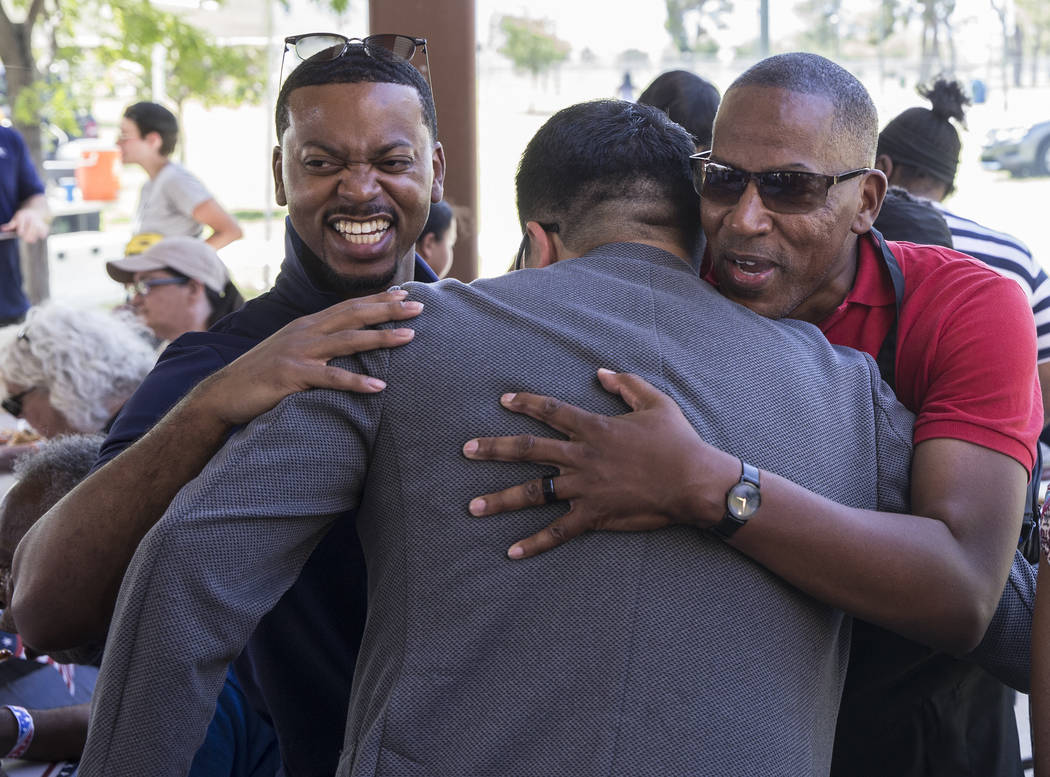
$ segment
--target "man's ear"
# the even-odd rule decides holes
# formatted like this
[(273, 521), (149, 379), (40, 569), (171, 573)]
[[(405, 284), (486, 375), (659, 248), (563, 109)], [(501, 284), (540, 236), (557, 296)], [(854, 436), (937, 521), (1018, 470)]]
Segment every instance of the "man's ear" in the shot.
[(555, 241), (558, 240), (557, 233), (545, 231), (537, 221), (528, 221), (525, 226), (526, 232), (529, 237), (529, 247), (526, 257), (525, 266), (533, 268), (541, 268), (549, 266), (559, 260), (559, 248)]
[(860, 195), (860, 207), (851, 225), (851, 231), (859, 235), (867, 233), (871, 229), (880, 209), (888, 187), (886, 175), (880, 170), (875, 169), (865, 174), (861, 184)]
[(163, 144), (163, 139), (158, 131), (153, 131), (148, 133), (143, 137), (147, 144), (155, 153), (160, 154), (160, 149)]
[(276, 202), (280, 206), (287, 206), (287, 201), (284, 189), (282, 170), (282, 151), (280, 145), (274, 147), (272, 157), (272, 166), (274, 181), (274, 189)]
[(432, 156), (433, 172), (433, 179), (431, 197), (431, 202), (435, 203), (441, 201), (443, 197), (443, 184), (445, 173), (445, 158), (443, 148), (440, 142), (434, 143), (434, 151)]
[(435, 232), (427, 232), (421, 240), (417, 241), (417, 248), (419, 253), (426, 259), (429, 257), (430, 252), (434, 250), (435, 246), (438, 241)]

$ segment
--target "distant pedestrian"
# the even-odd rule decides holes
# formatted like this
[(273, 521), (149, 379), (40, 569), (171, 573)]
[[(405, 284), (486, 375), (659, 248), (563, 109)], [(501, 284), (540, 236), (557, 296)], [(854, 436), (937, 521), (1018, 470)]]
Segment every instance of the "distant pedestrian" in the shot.
[(618, 95), (622, 100), (633, 101), (634, 97), (634, 87), (629, 70), (624, 72), (623, 80), (618, 88)]
[(216, 200), (199, 180), (182, 166), (169, 160), (178, 139), (178, 124), (175, 116), (160, 104), (149, 102), (139, 102), (127, 108), (121, 121), (118, 143), (123, 163), (140, 165), (150, 177), (141, 192), (133, 230), (136, 234), (155, 233), (165, 237), (182, 235), (196, 237), (202, 236), (204, 225), (213, 229), (206, 241), (216, 250), (242, 237), (243, 233), (237, 222)]
[(44, 187), (35, 169), (27, 147), (21, 135), (13, 128), (0, 126), (0, 325), (20, 322), (31, 304), (23, 291), (18, 241), (10, 239), (16, 236), (29, 244), (44, 238), (48, 235), (51, 216), (44, 193)]

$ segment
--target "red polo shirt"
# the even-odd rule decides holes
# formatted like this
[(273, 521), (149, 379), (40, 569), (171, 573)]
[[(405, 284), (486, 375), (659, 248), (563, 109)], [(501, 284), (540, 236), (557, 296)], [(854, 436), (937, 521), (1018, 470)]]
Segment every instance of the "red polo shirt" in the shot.
[[(1035, 449), (1043, 422), (1041, 394), (1036, 369), (1036, 333), (1031, 309), (1018, 284), (965, 255), (945, 248), (890, 241), (889, 246), (903, 271), (905, 288), (897, 334), (895, 392), (900, 401), (915, 414), (914, 443), (936, 438), (960, 439), (1013, 457), (1030, 471), (1034, 463)], [(871, 235), (860, 238), (857, 273), (853, 288), (840, 306), (818, 325), (830, 342), (866, 351), (875, 359), (897, 313), (892, 281)]]

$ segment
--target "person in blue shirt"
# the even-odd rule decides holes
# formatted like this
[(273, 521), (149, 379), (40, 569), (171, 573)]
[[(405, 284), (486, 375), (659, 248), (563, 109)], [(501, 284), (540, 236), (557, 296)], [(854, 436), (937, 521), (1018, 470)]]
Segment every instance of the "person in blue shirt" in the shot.
[(0, 325), (20, 322), (30, 305), (23, 288), (18, 241), (10, 238), (15, 236), (29, 244), (47, 237), (50, 226), (51, 216), (44, 193), (44, 187), (37, 173), (25, 142), (19, 133), (11, 127), (0, 126)]
[[(384, 383), (327, 365), (334, 356), (404, 344), (412, 339), (411, 329), (365, 330), (364, 326), (417, 316), (419, 303), (402, 303), (404, 291), (381, 291), (408, 280), (437, 280), (413, 249), (432, 203), (441, 200), (445, 166), (430, 89), (418, 70), (375, 44), (349, 42), (340, 51), (327, 49), (302, 63), (286, 80), (276, 106), (279, 145), (273, 155), (277, 202), (288, 207), (285, 259), (274, 287), (204, 333), (190, 333), (175, 340), (114, 423), (94, 473), (34, 526), (16, 552), (10, 586), (12, 615), (26, 643), (45, 651), (96, 640), (104, 635), (125, 568), (137, 545), (183, 484), (195, 477), (235, 427), (272, 407), (287, 394), (314, 386), (365, 392), (381, 391)], [(290, 777), (332, 775), (342, 741), (344, 715), (365, 615), (364, 565), (352, 520), (341, 521), (318, 546), (298, 581), (261, 623), (235, 669), (249, 700), (269, 717), (277, 731), (284, 773)]]

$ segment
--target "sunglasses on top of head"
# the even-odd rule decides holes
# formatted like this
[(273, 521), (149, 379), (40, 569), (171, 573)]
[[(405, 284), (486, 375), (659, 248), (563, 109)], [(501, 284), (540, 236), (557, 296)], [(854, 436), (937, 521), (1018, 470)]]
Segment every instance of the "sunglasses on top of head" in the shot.
[(417, 51), (421, 49), (425, 59), (424, 73), (433, 96), (433, 86), (431, 82), (429, 60), (426, 38), (397, 34), (379, 34), (367, 36), (363, 38), (352, 38), (336, 33), (308, 33), (286, 37), (279, 82), (283, 83), (284, 60), (290, 50), (300, 62), (313, 57), (324, 60), (335, 60), (344, 55), (353, 47), (358, 47), (371, 57), (375, 49), (381, 49), (397, 58), (410, 63)]
[(758, 193), (765, 207), (774, 212), (785, 214), (801, 214), (810, 212), (824, 205), (831, 187), (871, 171), (868, 167), (855, 169), (835, 175), (829, 175), (800, 171), (771, 171), (758, 173), (742, 170), (710, 160), (711, 151), (690, 155), (694, 187), (701, 199), (720, 205), (733, 205), (737, 203), (751, 181), (755, 181)]

